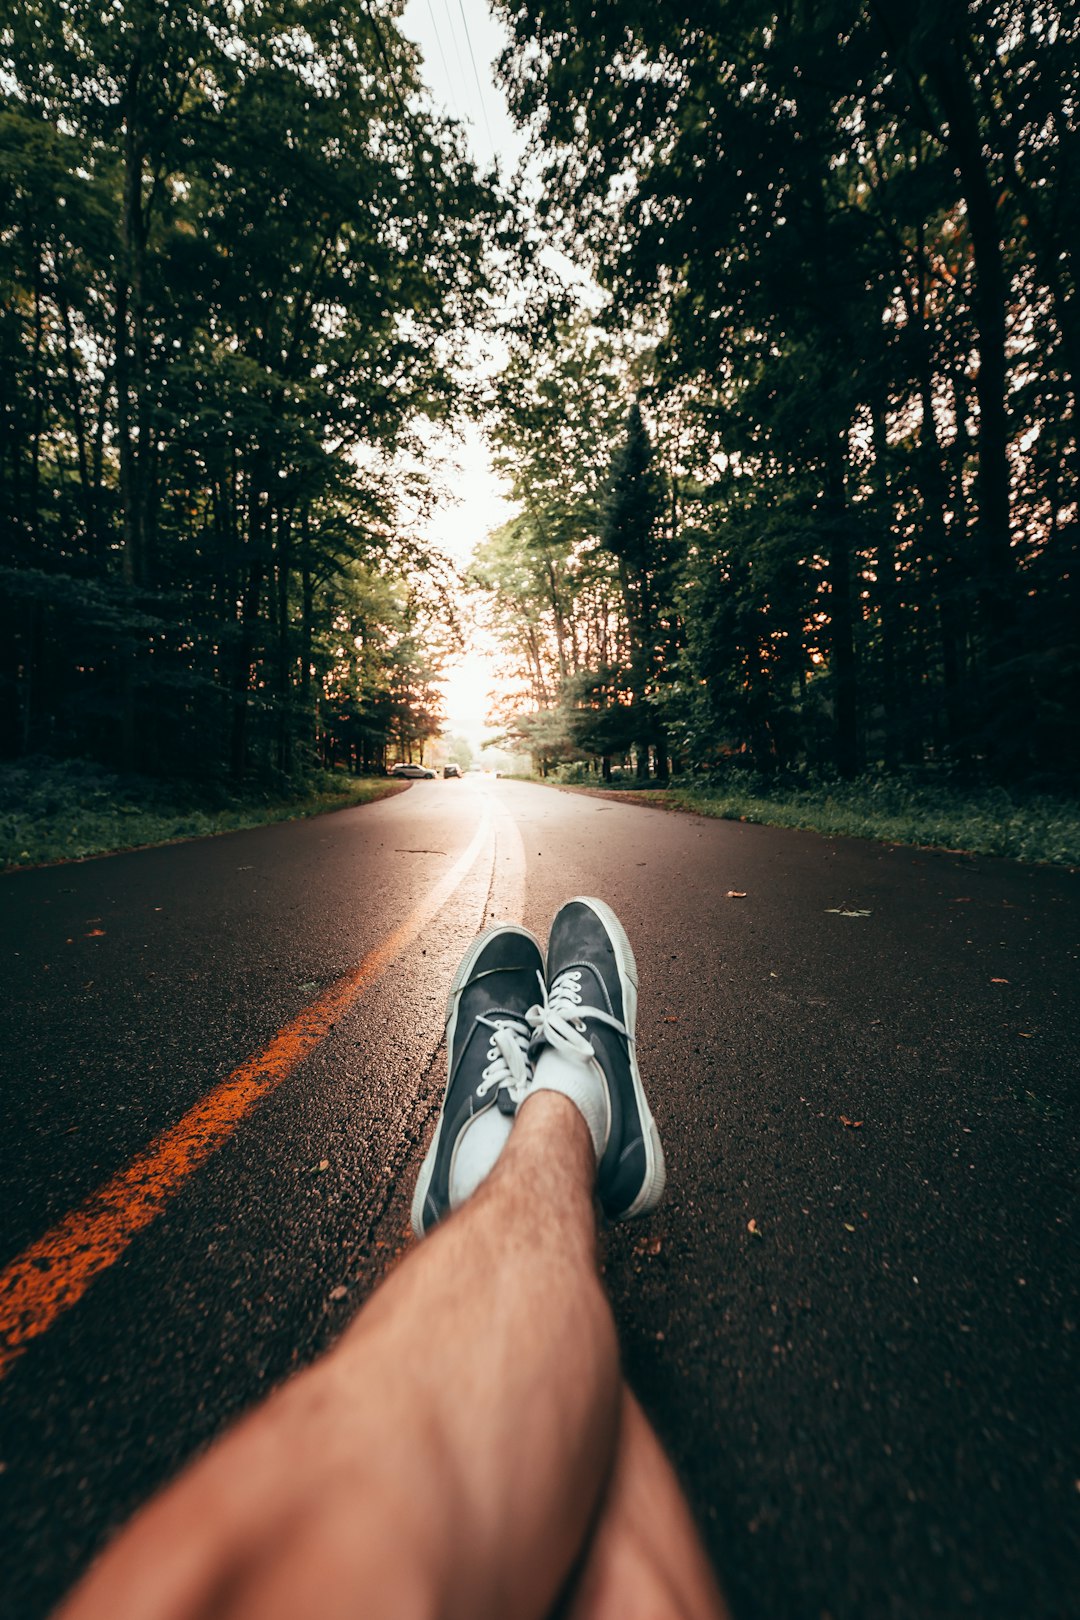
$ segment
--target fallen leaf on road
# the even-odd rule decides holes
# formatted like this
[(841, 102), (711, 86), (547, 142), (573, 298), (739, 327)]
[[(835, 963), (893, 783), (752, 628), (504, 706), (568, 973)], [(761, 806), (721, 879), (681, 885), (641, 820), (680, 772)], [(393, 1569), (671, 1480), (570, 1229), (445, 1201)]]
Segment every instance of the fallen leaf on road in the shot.
[(854, 1120), (842, 1114), (839, 1117), (843, 1126), (847, 1128), (862, 1128), (863, 1122), (859, 1120)]
[(658, 1235), (650, 1238), (642, 1238), (635, 1244), (633, 1252), (637, 1255), (655, 1256), (661, 1253), (662, 1247), (662, 1240)]
[(330, 1161), (327, 1159), (323, 1159), (319, 1161), (317, 1168), (320, 1172), (325, 1171), (329, 1168)]
[(750, 1234), (760, 1237), (762, 1235), (759, 1230), (755, 1219), (751, 1218), (747, 1224), (747, 1229)]
[(853, 1225), (847, 1222), (843, 1223), (845, 1229), (849, 1232), (854, 1233), (856, 1229)]
[(869, 910), (850, 908), (843, 906), (835, 908), (825, 908), (827, 914), (834, 914), (846, 917), (868, 917), (873, 913)]
[(955, 904), (966, 903), (970, 903), (971, 897), (963, 896), (965, 897), (956, 897), (949, 903)]
[(740, 891), (728, 890), (726, 897), (731, 898), (743, 898), (747, 897), (747, 891)]
[(677, 1016), (671, 1015), (664, 1015), (661, 1021), (668, 1023), (675, 1023), (679, 1021)]
[(1034, 1038), (1033, 1032), (1017, 1032), (1019, 1037), (1020, 1038), (1029, 1039)]
[(339, 1301), (345, 1298), (347, 1293), (347, 1288), (343, 1285), (337, 1285), (329, 1292), (329, 1299), (332, 1301)]
[(102, 929), (91, 929), (84, 937), (88, 938), (105, 937), (105, 931)]
[(992, 978), (990, 982), (993, 984), (1007, 984), (1010, 982), (1004, 978)]

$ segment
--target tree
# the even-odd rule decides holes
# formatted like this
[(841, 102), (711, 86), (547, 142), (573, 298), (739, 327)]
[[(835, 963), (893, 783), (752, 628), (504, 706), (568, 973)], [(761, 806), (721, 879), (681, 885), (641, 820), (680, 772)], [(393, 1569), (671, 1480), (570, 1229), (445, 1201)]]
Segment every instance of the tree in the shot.
[(670, 627), (673, 560), (664, 553), (661, 521), (665, 495), (639, 404), (635, 402), (628, 413), (624, 440), (613, 456), (603, 517), (602, 543), (617, 559), (629, 637), (629, 688), (633, 705), (638, 777), (648, 778), (650, 754), (655, 752), (656, 774), (661, 781), (668, 778), (668, 744), (661, 714), (654, 701), (657, 687), (672, 666), (673, 645), (664, 628)]
[[(1075, 736), (1065, 742), (1051, 668), (1072, 692), (1077, 634), (1062, 629), (1058, 596), (1075, 606), (1076, 431), (1074, 101), (1078, 24), (1052, 7), (1000, 0), (896, 8), (839, 0), (815, 7), (640, 7), (621, 0), (593, 9), (575, 0), (505, 0), (512, 39), (502, 67), (514, 106), (548, 155), (540, 213), (568, 251), (576, 242), (611, 298), (606, 318), (656, 346), (650, 408), (689, 398), (683, 481), (701, 493), (684, 506), (686, 605), (710, 601), (711, 640), (693, 626), (673, 687), (679, 720), (700, 740), (702, 680), (744, 695), (721, 704), (755, 758), (791, 756), (760, 723), (759, 698), (768, 689), (770, 714), (789, 711), (787, 672), (782, 693), (747, 653), (780, 638), (799, 649), (789, 728), (807, 754), (848, 775), (866, 758), (945, 759), (1005, 776), (1031, 768), (1077, 770)], [(730, 473), (770, 487), (752, 502), (731, 499)], [(766, 626), (756, 637), (741, 604), (757, 601)], [(756, 538), (746, 527), (751, 510), (763, 518)]]
[[(9, 596), (0, 679), (7, 714), (0, 736), (7, 751), (78, 751), (151, 770), (288, 776), (337, 744), (322, 730), (318, 683), (348, 687), (321, 664), (360, 572), (422, 577), (439, 564), (407, 539), (395, 457), (412, 446), (417, 418), (448, 419), (463, 400), (456, 337), (485, 314), (492, 242), (504, 216), (497, 194), (477, 179), (456, 130), (424, 109), (413, 48), (394, 26), (395, 8), (356, 0), (325, 11), (278, 0), (253, 8), (202, 0), (165, 7), (125, 0), (106, 15), (81, 0), (29, 0), (3, 32), (0, 270), (8, 294), (0, 321), (0, 503)], [(401, 711), (430, 714), (431, 663), (380, 643)], [(350, 756), (377, 759), (387, 734), (382, 720)]]

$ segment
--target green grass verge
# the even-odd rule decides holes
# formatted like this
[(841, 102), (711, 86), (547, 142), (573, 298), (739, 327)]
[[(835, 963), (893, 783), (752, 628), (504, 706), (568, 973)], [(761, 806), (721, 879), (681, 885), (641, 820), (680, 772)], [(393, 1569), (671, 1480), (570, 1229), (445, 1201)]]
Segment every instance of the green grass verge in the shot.
[(1063, 797), (1014, 795), (1001, 788), (962, 789), (952, 785), (908, 783), (902, 780), (865, 778), (854, 782), (770, 789), (760, 783), (676, 781), (666, 788), (582, 787), (578, 791), (612, 793), (632, 801), (719, 818), (816, 831), (827, 835), (861, 837), (903, 844), (938, 847), (1031, 862), (1080, 865), (1080, 802)]
[(43, 865), (317, 815), (365, 803), (401, 790), (401, 785), (389, 779), (358, 778), (325, 772), (293, 790), (234, 797), (218, 786), (160, 782), (145, 778), (116, 776), (85, 762), (34, 758), (0, 768), (0, 871)]

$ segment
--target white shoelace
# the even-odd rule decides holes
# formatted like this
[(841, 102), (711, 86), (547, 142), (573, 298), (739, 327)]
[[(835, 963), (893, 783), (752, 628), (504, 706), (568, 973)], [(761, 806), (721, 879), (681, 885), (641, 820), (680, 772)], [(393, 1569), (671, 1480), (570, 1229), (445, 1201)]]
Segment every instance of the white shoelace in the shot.
[(476, 1021), (492, 1030), (487, 1055), (487, 1065), (482, 1072), (481, 1082), (476, 1088), (477, 1096), (484, 1096), (493, 1089), (504, 1086), (516, 1104), (524, 1097), (532, 1073), (528, 1057), (532, 1032), (531, 1025), (524, 1019), (497, 1018), (492, 1019), (479, 1015)]
[(482, 1097), (494, 1089), (504, 1088), (517, 1105), (526, 1096), (532, 1075), (531, 1054), (545, 1044), (563, 1056), (587, 1062), (596, 1056), (587, 1035), (584, 1020), (586, 1016), (609, 1026), (628, 1040), (632, 1038), (621, 1021), (603, 1009), (582, 1005), (581, 968), (567, 968), (558, 975), (549, 990), (541, 974), (537, 973), (543, 1000), (528, 1010), (523, 1019), (478, 1016), (476, 1021), (491, 1030), (486, 1064), (475, 1092)]
[(595, 1052), (587, 1037), (584, 1019), (588, 1018), (604, 1023), (629, 1040), (633, 1039), (621, 1021), (605, 1010), (583, 1005), (581, 987), (582, 969), (569, 967), (558, 974), (549, 990), (539, 972), (543, 1001), (526, 1012), (526, 1019), (532, 1030), (532, 1049), (547, 1044), (562, 1056), (588, 1061), (594, 1058)]

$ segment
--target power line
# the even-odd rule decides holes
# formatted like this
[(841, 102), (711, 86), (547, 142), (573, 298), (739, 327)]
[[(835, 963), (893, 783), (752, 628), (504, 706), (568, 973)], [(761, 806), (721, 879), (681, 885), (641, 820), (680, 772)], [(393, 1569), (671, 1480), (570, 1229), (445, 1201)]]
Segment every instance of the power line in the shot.
[(465, 76), (463, 63), (458, 43), (456, 30), (450, 9), (449, 0), (443, 0), (444, 8), (460, 79), (464, 81)]
[(427, 7), (446, 81), (450, 92), (451, 100), (456, 118), (461, 122), (461, 115), (454, 89), (454, 82), (449, 72), (448, 64), (439, 29), (436, 20), (432, 0), (427, 0)]
[(488, 118), (484, 93), (477, 67), (466, 15), (463, 0), (458, 0), (459, 7), (465, 32), (468, 51), (471, 62), (484, 124), (493, 158), (497, 156), (495, 144)]

